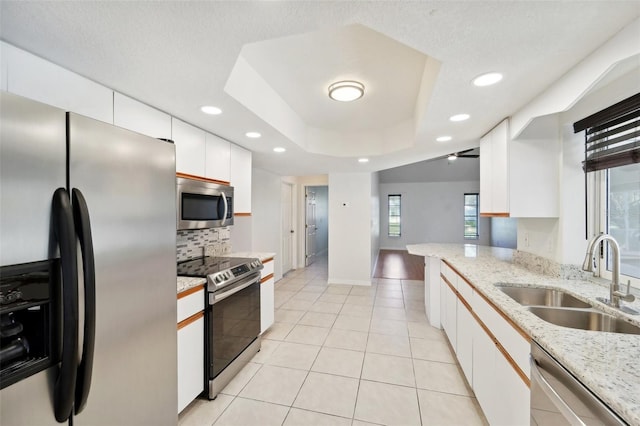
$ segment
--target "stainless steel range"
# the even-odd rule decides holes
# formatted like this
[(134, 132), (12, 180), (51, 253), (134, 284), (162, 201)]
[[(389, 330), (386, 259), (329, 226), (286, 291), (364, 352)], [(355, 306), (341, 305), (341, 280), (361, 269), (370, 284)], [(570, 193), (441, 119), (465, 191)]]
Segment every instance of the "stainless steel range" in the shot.
[(177, 267), (177, 274), (181, 276), (202, 277), (207, 279), (205, 322), (205, 387), (208, 391), (208, 397), (213, 400), (237, 373), (260, 349), (260, 281), (263, 265), (259, 259), (224, 257), (203, 257), (179, 263)]

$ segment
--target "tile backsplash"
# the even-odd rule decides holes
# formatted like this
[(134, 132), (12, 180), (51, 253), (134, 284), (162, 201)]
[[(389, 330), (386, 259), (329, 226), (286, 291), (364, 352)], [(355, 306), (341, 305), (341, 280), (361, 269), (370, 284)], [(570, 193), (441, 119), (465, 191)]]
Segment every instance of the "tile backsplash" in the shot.
[(212, 256), (216, 256), (231, 253), (230, 231), (230, 227), (223, 227), (221, 228), (186, 230), (177, 231), (177, 260), (178, 262), (205, 255)]

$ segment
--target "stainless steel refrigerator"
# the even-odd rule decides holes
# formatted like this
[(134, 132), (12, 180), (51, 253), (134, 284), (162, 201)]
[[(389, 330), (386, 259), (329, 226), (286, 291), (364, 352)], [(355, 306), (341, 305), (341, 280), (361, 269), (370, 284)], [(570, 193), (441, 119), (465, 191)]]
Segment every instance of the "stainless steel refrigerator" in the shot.
[[(33, 265), (43, 261), (49, 262), (51, 340), (50, 363), (46, 369), (10, 384), (5, 381), (0, 392), (0, 421), (1, 425), (56, 425), (62, 422), (77, 425), (177, 425), (177, 396), (175, 148), (172, 143), (155, 139), (0, 91), (0, 267), (7, 272), (15, 265)], [(3, 289), (3, 308), (19, 302), (21, 292)], [(16, 311), (3, 314), (8, 329), (21, 329), (15, 321)]]

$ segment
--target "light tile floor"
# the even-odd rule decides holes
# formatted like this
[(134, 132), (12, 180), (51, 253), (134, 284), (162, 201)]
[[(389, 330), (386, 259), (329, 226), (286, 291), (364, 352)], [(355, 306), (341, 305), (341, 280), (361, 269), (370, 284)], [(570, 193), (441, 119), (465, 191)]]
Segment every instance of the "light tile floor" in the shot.
[(429, 325), (425, 317), (423, 283), (419, 281), (384, 279), (375, 279), (371, 287), (327, 285), (327, 259), (322, 259), (309, 267), (289, 273), (275, 285), (276, 322), (263, 336), (261, 350), (213, 402), (198, 398), (179, 415), (179, 426), (346, 425), (487, 425), (486, 421), (471, 390), (465, 381), (442, 331)]

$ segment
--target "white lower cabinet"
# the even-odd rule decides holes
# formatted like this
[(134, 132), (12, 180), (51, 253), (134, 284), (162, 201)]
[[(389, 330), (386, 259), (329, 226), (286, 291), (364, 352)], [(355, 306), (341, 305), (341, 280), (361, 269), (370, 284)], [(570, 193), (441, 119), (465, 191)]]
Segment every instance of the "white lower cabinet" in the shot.
[(466, 377), (469, 384), (473, 387), (473, 328), (474, 318), (466, 306), (459, 300), (457, 301), (456, 340), (456, 354), (461, 367)]
[(441, 277), (441, 297), (444, 297), (444, 304), (443, 309), (445, 310), (441, 313), (443, 322), (443, 327), (446, 333), (452, 347), (457, 353), (457, 346), (456, 341), (457, 329), (456, 325), (457, 321), (457, 296), (449, 286), (445, 280)]
[(527, 368), (528, 356), (524, 349), (531, 343), (526, 338), (471, 286), (460, 277), (452, 278), (458, 285), (456, 293), (441, 278), (441, 306), (447, 311), (442, 313), (443, 327), (455, 352), (459, 363), (489, 423), (498, 426), (512, 426), (529, 425), (530, 390), (527, 377), (529, 372)]
[(178, 413), (181, 411), (203, 391), (204, 387), (204, 317), (201, 317), (178, 330)]
[(272, 258), (263, 262), (264, 268), (262, 271), (260, 288), (261, 308), (261, 334), (263, 333), (273, 325), (275, 318), (275, 312), (274, 289), (275, 284), (274, 273), (274, 259)]
[(177, 307), (177, 340), (178, 414), (204, 390), (204, 306), (205, 292), (203, 287), (197, 287), (178, 294)]

